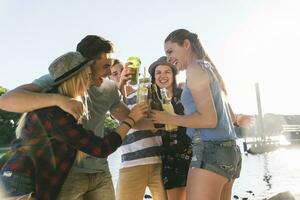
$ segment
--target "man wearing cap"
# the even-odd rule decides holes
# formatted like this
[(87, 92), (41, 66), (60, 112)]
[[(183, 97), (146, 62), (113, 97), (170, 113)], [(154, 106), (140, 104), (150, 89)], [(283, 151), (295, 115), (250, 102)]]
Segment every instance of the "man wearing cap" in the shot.
[[(88, 35), (79, 42), (76, 49), (87, 59), (93, 60), (94, 64), (92, 68), (92, 80), (95, 85), (101, 83), (100, 87), (92, 86), (89, 91), (89, 106), (90, 120), (83, 120), (84, 128), (91, 130), (98, 136), (104, 136), (105, 134), (103, 130), (105, 115), (108, 110), (118, 121), (123, 121), (129, 113), (129, 109), (121, 102), (118, 93), (118, 89), (113, 82), (102, 78), (110, 75), (110, 70), (111, 62), (110, 55), (113, 51), (111, 42), (95, 35)], [(59, 199), (64, 199), (68, 200), (72, 199), (111, 200), (115, 199), (113, 186), (107, 160), (97, 158), (90, 156), (86, 156), (80, 163), (74, 164), (62, 190)], [(81, 103), (76, 100), (57, 94), (50, 94), (38, 93), (44, 88), (50, 85), (53, 81), (49, 75), (45, 75), (30, 84), (20, 86), (0, 97), (0, 108), (12, 112), (26, 112), (40, 108), (51, 106), (58, 106), (62, 109), (71, 114), (76, 118), (80, 116), (83, 108)]]

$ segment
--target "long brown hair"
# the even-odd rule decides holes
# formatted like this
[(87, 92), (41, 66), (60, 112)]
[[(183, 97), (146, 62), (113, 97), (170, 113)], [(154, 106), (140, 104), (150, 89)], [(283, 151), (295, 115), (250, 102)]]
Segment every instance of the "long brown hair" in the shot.
[(197, 59), (201, 59), (207, 61), (211, 64), (213, 72), (219, 82), (221, 86), (221, 88), (225, 94), (226, 95), (227, 95), (227, 91), (223, 79), (218, 71), (216, 67), (209, 57), (206, 53), (196, 33), (193, 33), (185, 29), (179, 29), (170, 33), (166, 38), (164, 42), (166, 42), (165, 43), (169, 41), (173, 43), (177, 43), (181, 47), (186, 39), (190, 41), (192, 51), (196, 57)]

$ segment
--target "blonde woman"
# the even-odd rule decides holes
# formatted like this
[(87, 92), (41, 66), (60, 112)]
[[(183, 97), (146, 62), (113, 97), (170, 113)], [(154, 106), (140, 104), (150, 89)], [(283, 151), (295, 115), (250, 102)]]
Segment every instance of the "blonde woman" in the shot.
[[(20, 196), (32, 193), (35, 194), (36, 199), (57, 199), (59, 193), (77, 156), (79, 151), (101, 158), (106, 157), (117, 149), (121, 144), (123, 139), (130, 128), (143, 117), (147, 109), (147, 105), (138, 105), (131, 110), (129, 115), (116, 130), (103, 138), (95, 136), (92, 131), (84, 129), (73, 116), (67, 113), (58, 107), (49, 107), (32, 111), (26, 114), (23, 122), (18, 126), (19, 134), (17, 139), (12, 143), (7, 160), (1, 168), (0, 181), (1, 193), (6, 197)], [(61, 56), (52, 62), (49, 68), (50, 75), (54, 80), (53, 86), (47, 93), (57, 93), (80, 100), (86, 99), (87, 90), (90, 86), (90, 79), (91, 73), (90, 66), (92, 61), (88, 61), (79, 52), (71, 52)], [(88, 105), (84, 102), (86, 110)]]

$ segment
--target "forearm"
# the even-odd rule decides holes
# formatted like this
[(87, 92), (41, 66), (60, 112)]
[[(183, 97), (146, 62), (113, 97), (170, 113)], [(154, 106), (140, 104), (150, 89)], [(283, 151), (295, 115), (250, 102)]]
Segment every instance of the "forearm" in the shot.
[(118, 88), (122, 96), (122, 99), (125, 104), (127, 104), (127, 96), (125, 86), (124, 84), (120, 84), (119, 83)]
[(151, 118), (144, 118), (140, 120), (136, 123), (135, 123), (133, 128), (137, 130), (151, 130), (155, 129), (155, 128), (151, 120), (149, 119)]
[(121, 136), (122, 140), (124, 139), (124, 138), (127, 134), (130, 129), (131, 128), (132, 128), (134, 123), (131, 119), (127, 118), (121, 122), (119, 127), (117, 127), (115, 131)]
[[(125, 120), (128, 116), (130, 112), (130, 111), (126, 105), (122, 103), (118, 106), (117, 106), (113, 109), (111, 111), (112, 116), (116, 119), (121, 122), (121, 121)], [(150, 130), (154, 129), (154, 127), (152, 121), (151, 122), (150, 118), (144, 118), (140, 120), (139, 121), (134, 123), (133, 128), (139, 130)]]
[(123, 103), (121, 101), (120, 104), (119, 104), (112, 109), (110, 111), (111, 115), (116, 119), (121, 122), (122, 121), (126, 119), (130, 112), (129, 108)]
[(167, 124), (174, 124), (178, 126), (186, 127), (191, 128), (215, 128), (217, 124), (217, 119), (213, 116), (206, 116), (201, 114), (197, 112), (194, 113), (189, 115), (169, 115)]
[(23, 89), (18, 89), (18, 88), (3, 94), (0, 98), (0, 108), (7, 111), (14, 112), (28, 112), (37, 109), (56, 105), (60, 95), (54, 94), (37, 93), (35, 92), (27, 91)]

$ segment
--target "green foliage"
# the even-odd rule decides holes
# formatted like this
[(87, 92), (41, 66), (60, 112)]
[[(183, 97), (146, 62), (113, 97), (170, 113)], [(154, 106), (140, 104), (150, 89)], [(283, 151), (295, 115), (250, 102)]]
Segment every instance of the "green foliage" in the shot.
[(110, 132), (116, 128), (118, 127), (118, 122), (116, 120), (112, 119), (110, 115), (108, 114), (106, 114), (104, 122), (104, 132), (108, 133), (109, 132)]
[[(2, 145), (9, 144), (15, 137), (15, 128), (17, 127), (17, 123), (21, 115), (20, 113), (15, 113), (4, 111), (0, 109), (0, 145)], [(5, 87), (0, 86), (0, 95), (1, 95), (7, 92), (7, 89), (3, 88)]]
[(7, 92), (7, 89), (1, 86), (0, 87), (0, 95), (1, 95)]

